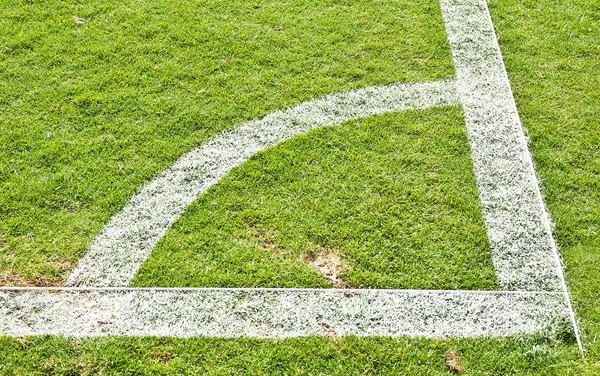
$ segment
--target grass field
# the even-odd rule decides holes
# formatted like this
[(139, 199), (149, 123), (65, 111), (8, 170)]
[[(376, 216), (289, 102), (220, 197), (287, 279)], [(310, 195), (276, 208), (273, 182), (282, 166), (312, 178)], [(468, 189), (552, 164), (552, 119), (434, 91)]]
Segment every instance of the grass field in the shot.
[[(140, 185), (192, 147), (241, 122), (323, 94), (390, 82), (420, 82), (452, 77), (453, 67), (437, 2), (301, 2), (163, 2), (38, 3), (2, 2), (0, 58), (0, 272), (2, 285), (59, 285), (100, 229)], [(460, 108), (449, 108), (381, 116), (309, 133), (261, 154), (235, 170), (191, 207), (165, 238), (136, 277), (135, 286), (331, 286), (331, 282), (310, 267), (310, 254), (335, 255), (344, 261), (340, 280), (355, 287), (495, 289), (495, 280), (476, 194)], [(494, 0), (489, 5), (508, 73), (555, 228), (574, 307), (584, 335), (585, 359), (581, 358), (571, 338), (545, 339), (534, 337), (455, 340), (363, 338), (315, 338), (276, 340), (113, 338), (80, 340), (52, 337), (0, 338), (0, 374), (302, 374), (446, 374), (445, 353), (455, 350), (466, 374), (600, 374), (600, 278), (600, 75), (600, 4), (584, 0), (570, 2)]]

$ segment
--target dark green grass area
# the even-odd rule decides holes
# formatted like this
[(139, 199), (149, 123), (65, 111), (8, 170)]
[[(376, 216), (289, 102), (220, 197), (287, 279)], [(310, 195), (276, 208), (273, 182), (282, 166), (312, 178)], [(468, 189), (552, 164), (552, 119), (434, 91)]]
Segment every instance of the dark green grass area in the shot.
[(383, 115), (317, 130), (255, 155), (250, 161), (235, 169), (199, 199), (171, 229), (136, 276), (134, 286), (305, 287), (329, 287), (333, 283), (317, 271), (313, 262), (316, 257), (339, 259), (337, 275), (339, 284), (357, 288), (495, 289), (495, 275), (480, 207), (462, 112), (458, 106)]
[(348, 1), (147, 0), (143, 1), (6, 1), (0, 2), (0, 285), (60, 285), (66, 274), (113, 213), (117, 212), (141, 185), (186, 152), (215, 135), (242, 122), (329, 93), (394, 82), (433, 81), (453, 76), (453, 66), (438, 3), (432, 0)]
[(92, 375), (100, 374), (137, 375), (258, 375), (266, 374), (283, 375), (440, 375), (455, 374), (446, 364), (445, 355), (450, 352), (458, 354), (458, 365), (464, 368), (464, 375), (578, 375), (578, 355), (576, 349), (550, 341), (533, 338), (445, 340), (366, 338), (347, 337), (343, 338), (305, 338), (281, 340), (171, 339), (139, 338), (114, 338), (75, 340), (53, 337), (38, 337), (18, 340), (0, 339), (0, 374), (7, 375)]

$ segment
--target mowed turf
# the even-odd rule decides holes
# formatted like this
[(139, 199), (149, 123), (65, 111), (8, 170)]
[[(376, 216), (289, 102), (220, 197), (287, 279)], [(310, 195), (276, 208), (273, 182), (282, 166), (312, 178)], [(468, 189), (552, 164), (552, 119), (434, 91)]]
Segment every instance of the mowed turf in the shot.
[(232, 339), (116, 338), (91, 339), (83, 341), (57, 337), (44, 336), (17, 340), (0, 338), (0, 353), (3, 357), (0, 367), (0, 371), (7, 375), (339, 375), (450, 375), (459, 373), (450, 370), (444, 357), (450, 350), (458, 354), (457, 365), (465, 369), (463, 375), (574, 375), (577, 371), (569, 361), (577, 361), (577, 349), (538, 338), (470, 339), (428, 340), (422, 339), (358, 338), (354, 337), (334, 338), (314, 337), (282, 340)]
[(453, 76), (453, 66), (438, 3), (431, 1), (273, 1), (156, 1), (28, 2), (4, 1), (0, 9), (0, 101), (2, 129), (0, 133), (0, 285), (60, 285), (96, 234), (142, 184), (186, 152), (239, 123), (327, 94), (386, 83), (433, 81)]
[(600, 76), (594, 73), (600, 71), (600, 9), (594, 1), (584, 0), (564, 2), (547, 0), (537, 1), (494, 0), (490, 2), (491, 13), (523, 123), (528, 129), (530, 145), (544, 189), (546, 203), (556, 225), (555, 234), (562, 255), (577, 316), (584, 331), (585, 360), (581, 358), (571, 338), (544, 340), (533, 337), (499, 339), (438, 340), (359, 338), (311, 338), (287, 340), (247, 340), (120, 338), (81, 340), (47, 337), (16, 339), (0, 338), (0, 374), (39, 375), (116, 374), (128, 375), (149, 374), (339, 374), (452, 374), (443, 357), (449, 351), (455, 351), (466, 375), (600, 375), (600, 344), (597, 339), (600, 332), (600, 280), (597, 275), (600, 270), (600, 186), (600, 148)]
[(446, 107), (429, 110), (412, 111), (373, 117), (317, 130), (262, 152), (232, 172), (197, 201), (167, 234), (138, 273), (133, 285), (141, 287), (163, 286), (276, 287), (317, 287), (463, 289), (494, 289), (496, 284), (489, 246), (480, 208), (464, 121), (460, 107)]

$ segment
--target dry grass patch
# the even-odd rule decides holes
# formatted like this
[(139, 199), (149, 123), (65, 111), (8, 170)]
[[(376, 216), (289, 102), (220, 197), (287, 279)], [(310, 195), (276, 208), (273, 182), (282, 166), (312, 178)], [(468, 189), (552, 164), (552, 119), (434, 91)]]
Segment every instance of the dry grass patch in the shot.
[(308, 264), (325, 277), (337, 288), (347, 288), (348, 284), (340, 278), (342, 274), (348, 269), (347, 265), (336, 253), (329, 249), (323, 247), (319, 247), (314, 251), (307, 253), (305, 260), (307, 264)]
[(0, 273), (0, 286), (9, 287), (58, 287), (63, 285), (63, 281), (61, 276), (72, 268), (72, 263), (68, 261), (61, 262), (57, 262), (48, 263), (48, 269), (52, 271), (46, 276), (41, 276), (37, 275), (29, 276), (24, 273), (17, 272), (12, 268)]
[(445, 361), (446, 359), (446, 364), (452, 372), (453, 371), (459, 373), (464, 371), (464, 369), (459, 363), (459, 358), (455, 351), (448, 351), (444, 356)]
[(2, 286), (13, 287), (19, 287), (32, 285), (22, 273), (18, 273), (4, 272), (0, 278), (0, 282)]
[(173, 360), (174, 356), (172, 353), (165, 351), (156, 350), (153, 354), (156, 358), (159, 361), (163, 364), (166, 364)]
[(0, 277), (0, 286), (11, 287), (54, 287), (62, 285), (62, 281), (58, 278), (29, 277), (22, 273), (15, 273), (8, 271), (3, 273)]

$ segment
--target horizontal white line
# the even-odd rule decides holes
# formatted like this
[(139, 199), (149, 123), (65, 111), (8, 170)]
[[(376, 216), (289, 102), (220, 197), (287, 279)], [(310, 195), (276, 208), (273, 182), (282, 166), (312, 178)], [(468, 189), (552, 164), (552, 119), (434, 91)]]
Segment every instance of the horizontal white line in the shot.
[(570, 327), (568, 310), (563, 295), (491, 291), (487, 292), (398, 290), (260, 289), (109, 289), (103, 291), (99, 290), (59, 292), (55, 291), (0, 291), (0, 335), (19, 336), (47, 334), (80, 337), (106, 336), (110, 335), (192, 337), (202, 336), (219, 337), (292, 337), (322, 335), (458, 337), (489, 336), (502, 336), (558, 330)]
[(356, 288), (281, 288), (259, 287), (159, 287), (59, 287), (41, 287), (17, 287), (0, 287), (0, 291), (11, 292), (79, 292), (102, 291), (154, 291), (263, 291), (280, 292), (287, 291), (306, 292), (335, 291), (344, 293), (351, 292), (361, 292), (365, 291), (376, 292), (405, 292), (414, 293), (437, 292), (445, 293), (446, 292), (471, 294), (475, 293), (492, 294), (523, 294), (527, 295), (544, 294), (561, 295), (563, 292), (550, 291), (508, 290), (449, 290), (435, 289), (431, 290), (415, 289)]

